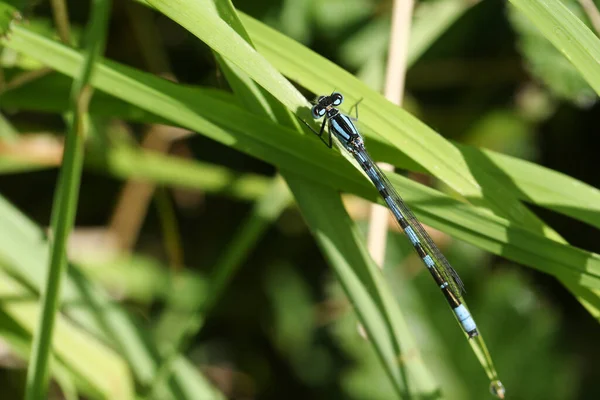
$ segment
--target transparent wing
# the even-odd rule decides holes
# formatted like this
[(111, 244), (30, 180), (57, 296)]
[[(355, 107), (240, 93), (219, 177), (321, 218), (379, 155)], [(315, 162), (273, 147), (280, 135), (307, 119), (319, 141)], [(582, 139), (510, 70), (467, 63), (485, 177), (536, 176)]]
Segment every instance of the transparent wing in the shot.
[[(458, 274), (438, 248), (431, 237), (425, 230), (422, 225), (415, 216), (402, 199), (386, 176), (377, 166), (363, 147), (362, 149), (357, 149), (366, 161), (367, 166), (374, 169), (379, 176), (378, 177), (387, 189), (390, 196), (405, 219), (409, 226), (411, 226), (418, 237), (425, 250), (433, 259), (435, 263), (435, 267), (448, 283), (453, 294), (460, 298), (465, 290), (464, 285)], [(377, 186), (377, 182), (373, 183)]]

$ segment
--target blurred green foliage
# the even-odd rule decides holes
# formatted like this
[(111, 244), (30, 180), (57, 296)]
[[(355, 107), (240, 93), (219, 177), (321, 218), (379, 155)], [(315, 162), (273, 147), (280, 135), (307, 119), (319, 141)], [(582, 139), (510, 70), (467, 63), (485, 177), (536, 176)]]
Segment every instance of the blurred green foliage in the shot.
[[(104, 398), (119, 385), (134, 385), (138, 398), (287, 398), (389, 399), (398, 397), (371, 343), (359, 334), (359, 320), (323, 250), (307, 227), (270, 164), (245, 154), (253, 142), (225, 144), (197, 134), (175, 142), (170, 154), (138, 150), (148, 130), (160, 124), (181, 124), (139, 105), (117, 96), (96, 90), (90, 106), (92, 137), (88, 140), (72, 254), (59, 318), (50, 398)], [(430, 0), (417, 2), (410, 46), (405, 108), (448, 139), (529, 160), (571, 176), (573, 186), (588, 183), (591, 194), (600, 184), (597, 172), (597, 96), (588, 80), (520, 9), (495, 1)], [(55, 150), (64, 136), (68, 120), (67, 103), (71, 79), (59, 73), (34, 74), (45, 64), (8, 47), (0, 48), (0, 292), (0, 344), (5, 351), (0, 376), (4, 399), (22, 398), (28, 353), (48, 249), (46, 240), (57, 173)], [(452, 264), (459, 270), (468, 290), (465, 296), (484, 336), (510, 399), (599, 399), (598, 315), (589, 314), (555, 278), (515, 264), (455, 238), (436, 236)], [(298, 41), (351, 72), (377, 92), (383, 87), (392, 2), (371, 0), (237, 0), (235, 7)], [(202, 42), (168, 18), (137, 1), (114, 2), (105, 57), (138, 70), (166, 75), (180, 83), (171, 91), (191, 101), (180, 105), (182, 113), (197, 95), (210, 115), (210, 98), (260, 114), (236, 90), (222, 61)], [(488, 382), (442, 299), (404, 237), (392, 232), (383, 277), (407, 321), (423, 360), (446, 399), (486, 399)], [(132, 251), (118, 252), (119, 243), (107, 244), (92, 233), (105, 233), (126, 180), (159, 184), (168, 197), (150, 202)], [(599, 254), (598, 231), (586, 217), (597, 212), (591, 197), (574, 210), (548, 197), (527, 200), (529, 210), (575, 246)], [(57, 41), (50, 2), (0, 1), (0, 13), (10, 5), (22, 11), (26, 30)], [(73, 37), (78, 38), (86, 25), (91, 2), (67, 1)], [(376, 154), (389, 158), (399, 154), (369, 130), (367, 109), (366, 126)], [(577, 1), (562, 1), (589, 27), (589, 20)], [(395, 164), (423, 173), (429, 166), (403, 158)], [(35, 135), (42, 138), (38, 148), (8, 146)], [(504, 175), (505, 195), (517, 186), (512, 178)], [(350, 178), (344, 185), (367, 197), (364, 190)], [(277, 107), (261, 104), (287, 126)], [(437, 182), (419, 173), (414, 175), (436, 186)], [(297, 143), (284, 132), (281, 143)], [(570, 188), (558, 183), (557, 192), (570, 192)], [(13, 14), (0, 20), (4, 30)], [(335, 158), (324, 170), (342, 164)], [(324, 152), (306, 157), (322, 160)], [(309, 99), (315, 94), (301, 88)]]
[[(597, 101), (597, 96), (590, 86), (568, 60), (529, 22), (525, 16), (513, 8), (509, 8), (509, 15), (511, 23), (518, 34), (518, 49), (523, 55), (532, 74), (540, 80), (555, 96), (569, 100), (583, 107), (588, 107)], [(575, 15), (584, 21), (588, 19), (578, 1), (573, 0), (564, 2)]]

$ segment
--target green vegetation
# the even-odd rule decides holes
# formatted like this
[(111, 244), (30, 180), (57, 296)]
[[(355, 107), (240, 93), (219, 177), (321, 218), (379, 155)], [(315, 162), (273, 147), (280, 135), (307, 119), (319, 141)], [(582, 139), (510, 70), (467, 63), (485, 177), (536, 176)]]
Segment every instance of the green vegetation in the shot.
[[(596, 161), (598, 98), (600, 91), (600, 45), (593, 2), (512, 0), (508, 3), (459, 0), (424, 0), (416, 4), (407, 55), (408, 69), (404, 109), (383, 98), (392, 1), (360, 0), (229, 1), (225, 0), (65, 1), (35, 2), (0, 0), (0, 342), (15, 363), (1, 362), (3, 398), (178, 399), (262, 398), (447, 399), (487, 398), (491, 379), (501, 379), (511, 399), (597, 398), (600, 394), (596, 384), (600, 309), (600, 195)], [(404, 236), (391, 227), (383, 272), (372, 261), (366, 246), (366, 201), (381, 202), (370, 182), (342, 151), (328, 149), (297, 120), (311, 122), (309, 98), (336, 90), (344, 93), (344, 111), (360, 99), (360, 128), (375, 159), (395, 165), (389, 179), (423, 222), (437, 230), (432, 234), (466, 283), (466, 299), (483, 335), (468, 342)]]

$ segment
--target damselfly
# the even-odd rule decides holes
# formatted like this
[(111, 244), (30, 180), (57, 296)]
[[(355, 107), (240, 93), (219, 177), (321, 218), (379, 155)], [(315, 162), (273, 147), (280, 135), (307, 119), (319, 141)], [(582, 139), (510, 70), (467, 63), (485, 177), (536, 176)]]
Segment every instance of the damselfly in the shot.
[[(464, 289), (461, 279), (440, 251), (424, 228), (398, 194), (385, 175), (377, 166), (366, 150), (363, 139), (350, 117), (341, 113), (337, 107), (343, 103), (343, 97), (340, 93), (334, 92), (328, 96), (319, 96), (317, 103), (312, 108), (312, 116), (316, 119), (325, 118), (317, 135), (331, 148), (333, 134), (340, 143), (355, 159), (370, 179), (377, 189), (398, 223), (409, 239), (419, 256), (423, 261), (458, 319), (463, 329), (470, 338), (478, 335), (477, 327), (470, 313), (461, 301), (461, 295)], [(328, 127), (328, 141), (323, 137), (326, 123)]]

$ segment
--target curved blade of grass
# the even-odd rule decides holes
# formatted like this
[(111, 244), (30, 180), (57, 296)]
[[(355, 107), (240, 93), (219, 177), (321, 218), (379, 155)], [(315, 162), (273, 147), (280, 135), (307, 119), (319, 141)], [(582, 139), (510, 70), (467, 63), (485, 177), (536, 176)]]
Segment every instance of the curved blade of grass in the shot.
[[(519, 202), (499, 191), (494, 198), (484, 198), (477, 180), (469, 169), (477, 169), (476, 165), (468, 165), (463, 161), (455, 148), (407, 113), (402, 111), (347, 73), (340, 74), (340, 70), (297, 43), (249, 18), (243, 18), (243, 22), (251, 29), (252, 37), (262, 54), (266, 55), (273, 64), (304, 86), (318, 93), (329, 93), (334, 86), (341, 87), (356, 100), (363, 98), (360, 114), (369, 116), (374, 113), (369, 126), (404, 152), (472, 202), (491, 203), (493, 209), (497, 209), (515, 220), (551, 236), (555, 236), (550, 228), (537, 219)], [(205, 11), (203, 2), (149, 0), (148, 3), (184, 27), (216, 51), (236, 65), (290, 109), (297, 112), (303, 102), (297, 103), (299, 94), (287, 83), (280, 85), (283, 78), (262, 56), (247, 46), (243, 39), (217, 16)], [(255, 34), (258, 25), (262, 31), (260, 35)], [(485, 176), (489, 185), (494, 185), (489, 177)]]
[(344, 70), (305, 47), (249, 17), (242, 14), (243, 21), (261, 53), (286, 75), (303, 86), (317, 93), (329, 93), (333, 87), (342, 88), (350, 104), (361, 98), (361, 124), (368, 128), (366, 134), (371, 138), (373, 131), (393, 145), (429, 172), (443, 181), (476, 206), (484, 207), (520, 223), (532, 230), (556, 239), (558, 235), (525, 207), (509, 192), (505, 190), (485, 171), (480, 169), (476, 162), (465, 157), (457, 148), (405, 111), (397, 107)]
[[(389, 301), (376, 303), (386, 325), (390, 331), (389, 343), (384, 343), (380, 340), (373, 340), (372, 344), (378, 354), (385, 354), (385, 346), (390, 345), (395, 349), (395, 353), (387, 354), (390, 358), (399, 357), (400, 349), (408, 348), (416, 353), (410, 333), (407, 329), (401, 330), (400, 327), (407, 327), (396, 303)], [(403, 380), (398, 381), (395, 373), (397, 369), (390, 370), (384, 356), (381, 360), (399, 397), (403, 397), (403, 393), (410, 393), (409, 398), (414, 393), (423, 391), (428, 392), (437, 391), (437, 385), (423, 363), (409, 363), (399, 366), (400, 375), (415, 375), (420, 378), (414, 383), (409, 384)], [(266, 114), (274, 121), (289, 126), (297, 126), (298, 122), (290, 114), (272, 95), (257, 85), (244, 73), (240, 80), (249, 84), (251, 90), (247, 90), (247, 86), (242, 86), (240, 90), (234, 90), (244, 104), (250, 104), (249, 110), (253, 109), (252, 104), (270, 104), (275, 115)], [(333, 191), (326, 193), (320, 192), (319, 188), (315, 188), (312, 180), (301, 180), (296, 176), (292, 176), (291, 180), (296, 182), (296, 194), (303, 190), (303, 195), (313, 199), (312, 203), (298, 202), (298, 205), (303, 213), (312, 213), (305, 208), (316, 207), (331, 200), (339, 202), (339, 193)], [(217, 0), (216, 3), (221, 17), (226, 21), (247, 41), (251, 44), (249, 37), (237, 15), (233, 6), (229, 0)], [(346, 294), (352, 302), (361, 308), (360, 294), (349, 290)], [(377, 329), (373, 326), (366, 326), (372, 321), (362, 321), (368, 332)], [(371, 295), (381, 297), (380, 288), (376, 288)], [(356, 259), (352, 262), (362, 265), (369, 260)], [(344, 265), (334, 264), (332, 268), (343, 269)], [(237, 76), (231, 76), (227, 79), (238, 80)], [(320, 193), (319, 198), (315, 198), (315, 193)], [(286, 173), (283, 173), (284, 178), (288, 179)], [(239, 88), (239, 84), (233, 86)]]
[[(492, 216), (481, 217), (486, 214), (473, 212), (473, 208), (464, 203), (452, 200), (439, 192), (430, 189), (430, 194), (423, 193), (424, 187), (396, 174), (389, 174), (393, 184), (401, 186), (404, 198), (414, 207), (421, 211), (416, 213), (425, 220), (430, 220), (431, 224), (455, 236), (484, 248), (492, 253), (502, 255), (530, 266), (537, 264), (548, 266), (554, 258), (560, 262), (555, 265), (557, 273), (568, 265), (585, 265), (588, 261), (575, 262), (576, 254), (591, 254), (586, 252), (581, 253), (571, 246), (560, 245), (534, 234), (522, 236), (523, 229), (502, 219), (497, 220)], [(214, 190), (222, 185), (195, 178), (204, 168), (203, 164), (187, 162), (170, 157), (143, 153), (131, 150), (116, 150), (115, 158), (122, 158), (123, 170), (118, 172), (127, 176), (132, 175), (161, 182), (168, 185), (183, 185), (190, 188)], [(557, 257), (559, 248), (576, 250), (565, 258)], [(367, 185), (362, 196), (372, 200), (376, 198)], [(515, 244), (508, 246), (508, 250), (502, 250), (491, 243), (501, 244), (506, 242)], [(531, 251), (531, 256), (514, 253), (518, 249)], [(227, 175), (219, 174), (214, 178), (227, 179)], [(555, 269), (541, 268), (547, 273)], [(461, 213), (451, 212), (461, 208)], [(496, 238), (489, 242), (484, 238)], [(109, 151), (109, 159), (113, 158)], [(595, 265), (595, 261), (591, 261), (591, 265)], [(534, 256), (537, 251), (540, 256)], [(465, 225), (466, 220), (471, 223)], [(456, 230), (452, 231), (453, 224)]]
[[(338, 153), (330, 151), (315, 140), (309, 140), (291, 130), (253, 116), (226, 102), (219, 102), (214, 97), (204, 96), (202, 91), (189, 89), (110, 62), (99, 65), (93, 84), (102, 90), (190, 129), (198, 131), (215, 140), (283, 168), (297, 171), (310, 179), (315, 177), (333, 187), (373, 200), (377, 198), (367, 180)], [(43, 57), (44, 61), (63, 72), (72, 75), (81, 58), (73, 51), (16, 26), (13, 39), (6, 44), (22, 51)], [(525, 252), (518, 255), (513, 252), (506, 255), (513, 260), (542, 269), (551, 274), (557, 274), (568, 265), (581, 272), (585, 271), (585, 263), (569, 256), (548, 269), (542, 256), (536, 254), (536, 248), (513, 240), (505, 231), (491, 231), (483, 237), (510, 248)], [(424, 202), (420, 205), (407, 201), (421, 217), (420, 210), (427, 211), (430, 217), (427, 222), (438, 228), (452, 216), (451, 210)], [(455, 200), (454, 204), (466, 207), (469, 211), (460, 216), (455, 234), (463, 230), (462, 226), (467, 220), (475, 218), (485, 227), (489, 224), (494, 227), (498, 220), (487, 217), (482, 219), (482, 213)], [(411, 190), (425, 190), (414, 182), (412, 186), (404, 185), (399, 192), (408, 198)], [(541, 238), (544, 244), (559, 249), (571, 247)], [(472, 243), (479, 247), (480, 239), (467, 235)], [(501, 255), (501, 248), (488, 246), (491, 252)], [(202, 114), (223, 126), (219, 127), (204, 119)], [(509, 229), (518, 229), (513, 222)]]
[[(492, 151), (478, 149), (458, 143), (453, 143), (467, 158), (477, 160), (478, 165), (505, 187), (510, 187), (511, 192), (521, 200), (555, 211), (596, 227), (600, 229), (600, 191), (592, 186), (561, 173), (536, 164)], [(66, 112), (67, 104), (69, 79), (61, 75), (51, 74), (17, 89), (1, 94), (2, 103), (5, 107), (60, 113)], [(146, 123), (169, 123), (166, 119), (155, 115), (134, 105), (100, 92), (95, 94), (90, 105), (90, 113)], [(109, 152), (108, 157), (113, 161), (104, 166), (117, 176), (126, 177), (136, 173), (131, 163), (139, 162), (141, 166), (139, 177), (143, 177), (145, 171), (153, 168), (151, 161), (146, 162), (145, 157), (155, 157), (152, 153), (140, 155), (130, 154), (132, 160), (128, 162), (128, 156), (120, 153), (126, 149), (114, 149)], [(370, 137), (369, 142), (369, 149), (378, 160), (390, 162), (405, 169), (423, 171), (415, 164), (406, 159), (400, 151), (383, 141), (377, 141), (378, 137)], [(43, 167), (15, 159), (4, 157), (0, 161), (0, 174), (38, 169)], [(231, 95), (222, 91), (198, 88), (199, 95), (213, 97), (217, 101), (233, 102)], [(160, 170), (150, 172), (152, 180), (160, 182), (174, 178), (172, 174), (165, 172), (165, 178), (160, 177)], [(191, 181), (203, 178), (199, 176), (190, 175), (176, 180), (185, 186), (194, 185)], [(244, 194), (236, 191), (230, 195), (243, 198), (254, 198), (255, 193), (251, 192)], [(54, 96), (37, 96), (36, 93), (52, 92)], [(205, 190), (214, 190), (208, 182)], [(101, 167), (102, 163), (92, 165)], [(96, 155), (93, 151), (90, 158)], [(254, 181), (252, 177), (248, 183)]]
[[(582, 75), (574, 66), (544, 35), (523, 12), (513, 6), (508, 6), (507, 17), (515, 33), (515, 46), (523, 59), (523, 63), (532, 79), (541, 83), (551, 92), (553, 97), (562, 100), (566, 100), (582, 108), (587, 108), (596, 101), (597, 95)], [(561, 0), (579, 18), (583, 18), (586, 12), (576, 3), (590, 0)]]
[[(370, 110), (367, 101), (363, 101), (361, 110), (368, 109), (360, 115), (366, 115), (367, 125), (369, 116), (376, 120), (370, 126), (399, 149), (411, 149), (410, 154), (428, 153), (432, 149), (439, 151), (438, 155), (454, 156), (454, 166), (464, 172), (464, 166), (470, 169), (463, 175), (472, 186), (461, 186), (460, 182), (454, 181), (436, 161), (428, 166), (420, 156), (412, 158), (426, 168), (433, 165), (433, 174), (440, 178), (476, 205), (488, 207), (492, 210), (534, 231), (564, 243), (563, 239), (519, 202), (514, 194), (506, 190), (494, 179), (492, 175), (479, 167), (478, 159), (469, 158), (467, 153), (458, 153), (456, 148), (449, 146), (408, 115), (381, 100), (379, 94), (369, 93), (370, 89), (343, 70), (298, 44), (248, 17), (244, 17), (243, 20), (262, 53), (287, 75), (314, 91), (327, 92), (327, 86), (335, 83), (337, 87), (344, 87), (345, 92), (354, 94), (355, 99), (362, 98), (366, 100), (371, 97), (378, 107)], [(413, 147), (408, 140), (398, 140), (387, 132), (393, 132), (397, 126), (403, 128), (418, 145)], [(576, 289), (571, 282), (565, 282), (566, 286), (571, 290)], [(589, 308), (589, 302), (581, 301), (593, 313), (597, 311)], [(425, 138), (432, 140), (426, 142)]]
[[(480, 212), (467, 205), (425, 186), (416, 184), (410, 180), (398, 175), (390, 174), (390, 180), (400, 190), (407, 202), (417, 210), (417, 214), (425, 223), (435, 225), (441, 230), (486, 250), (543, 271), (569, 280), (591, 288), (598, 288), (600, 268), (600, 255), (550, 240), (525, 229), (510, 221), (487, 213)], [(442, 222), (429, 211), (428, 207), (435, 209), (436, 213), (443, 212), (446, 218)], [(569, 267), (558, 265), (564, 262), (569, 263)], [(511, 245), (521, 243), (518, 247)]]
[[(487, 150), (476, 151), (472, 148), (462, 145), (457, 145), (463, 153), (471, 153), (472, 157), (480, 159), (480, 165), (496, 178), (504, 187), (508, 188), (523, 201), (537, 206), (546, 208), (570, 217), (600, 229), (600, 190), (586, 183), (564, 174), (533, 163), (502, 154)], [(492, 168), (487, 167), (492, 164)]]
[[(303, 178), (285, 170), (284, 174), (309, 226), (313, 234), (335, 272), (365, 329), (399, 397), (406, 398), (431, 396), (438, 391), (437, 386), (424, 366), (420, 357), (412, 357), (417, 350), (409, 340), (411, 334), (399, 312), (398, 307), (383, 281), (379, 270), (372, 261), (354, 224), (345, 211), (339, 195), (328, 187), (314, 183), (307, 186)], [(412, 366), (404, 369), (401, 363)], [(403, 338), (403, 343), (398, 343), (398, 338)]]
[[(256, 113), (261, 114), (270, 119), (283, 125), (297, 126), (298, 122), (290, 114), (288, 110), (271, 95), (253, 81), (243, 72), (219, 55), (217, 59), (223, 67), (228, 80), (241, 103), (246, 105), (247, 109)], [(435, 384), (424, 365), (420, 364), (418, 371), (427, 384), (426, 388), (420, 383), (407, 386), (406, 382), (394, 380), (396, 369), (392, 370), (386, 369), (390, 366), (384, 363), (384, 369), (388, 370), (388, 375), (392, 380), (392, 385), (397, 391), (398, 397), (403, 397), (402, 393), (412, 393), (425, 390), (430, 392), (435, 390)], [(242, 37), (251, 44), (247, 34), (238, 18), (234, 8), (229, 0), (217, 0), (216, 3), (219, 15)], [(403, 323), (397, 304), (389, 302), (385, 304), (379, 304), (379, 312), (383, 315), (386, 325), (392, 329), (399, 323)], [(402, 348), (407, 345), (405, 336), (400, 336), (398, 331), (390, 333), (391, 343), (382, 343), (380, 339), (371, 342), (378, 349), (380, 354), (386, 351), (380, 346), (388, 344), (395, 349)], [(316, 192), (311, 180), (303, 180), (301, 189), (297, 187), (297, 191), (302, 190), (306, 196), (313, 197)], [(400, 373), (413, 375), (417, 373), (415, 364), (409, 363), (400, 368)], [(360, 304), (356, 294), (350, 290), (347, 294), (352, 302)], [(322, 197), (311, 204), (319, 204), (328, 200)], [(306, 207), (311, 206), (300, 202), (299, 206), (304, 212)], [(334, 191), (329, 194), (339, 200), (339, 195)], [(393, 354), (388, 354), (391, 358), (398, 357), (398, 351)], [(366, 330), (373, 330), (374, 326), (368, 326)], [(391, 315), (396, 316), (396, 320), (391, 319)], [(362, 260), (355, 260), (354, 262), (365, 262)], [(391, 306), (396, 310), (387, 310)], [(366, 325), (372, 321), (364, 321)], [(295, 176), (291, 179), (299, 180)], [(340, 267), (334, 264), (333, 268)], [(405, 335), (410, 333), (404, 330)], [(218, 276), (222, 274), (217, 270)]]
[[(342, 74), (345, 79), (339, 79), (340, 69), (316, 56), (309, 50), (289, 39), (283, 44), (283, 35), (262, 26), (262, 35), (253, 35), (253, 39), (263, 54), (267, 54), (276, 66), (302, 84), (318, 93), (328, 93), (335, 84), (356, 99), (363, 98), (361, 111), (370, 127), (450, 186), (473, 203), (489, 206), (497, 212), (551, 237), (559, 237), (554, 232), (511, 195), (496, 189), (494, 197), (484, 195), (475, 174), (490, 188), (496, 188), (495, 181), (474, 165), (468, 165), (454, 147), (406, 112), (402, 111), (347, 73)], [(245, 72), (286, 106), (302, 117), (299, 112), (304, 102), (297, 103), (299, 95), (285, 80), (264, 58), (245, 43), (242, 38), (216, 15), (205, 11), (206, 4), (201, 2), (154, 0), (149, 0), (148, 3), (184, 27)], [(250, 19), (245, 17), (243, 22), (248, 26)], [(254, 28), (261, 25), (254, 20)], [(399, 135), (392, 135), (394, 131)]]
[(213, 7), (212, 2), (208, 0), (189, 1), (185, 0), (147, 0), (146, 2), (167, 16), (183, 26), (206, 43), (211, 48), (238, 67), (286, 106), (289, 110), (305, 109), (305, 117), (309, 116), (306, 99), (268, 62), (231, 27), (221, 19), (217, 13), (210, 11)]
[(569, 59), (599, 96), (600, 94), (600, 39), (580, 20), (560, 1), (526, 0), (510, 0), (510, 3), (529, 18), (549, 41)]

